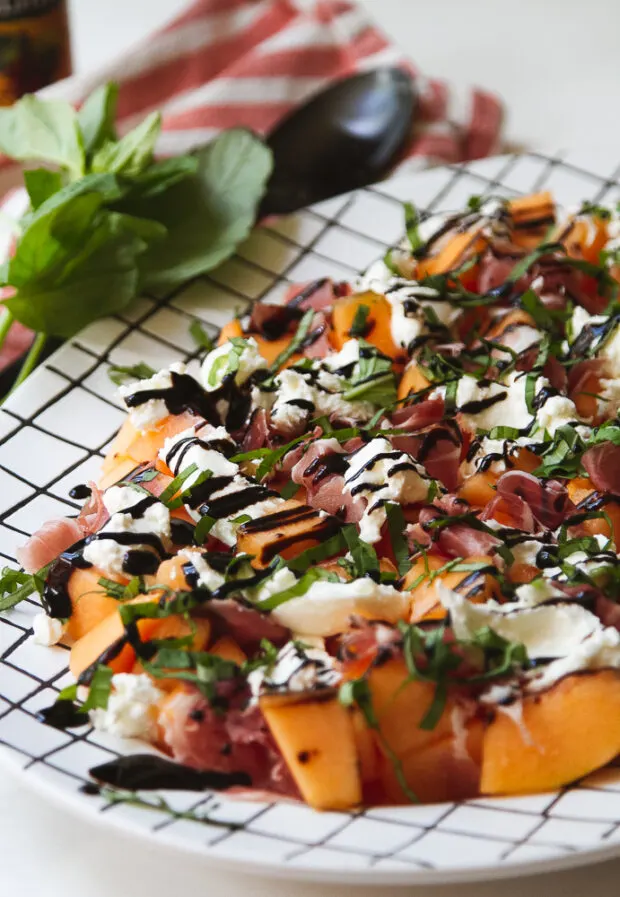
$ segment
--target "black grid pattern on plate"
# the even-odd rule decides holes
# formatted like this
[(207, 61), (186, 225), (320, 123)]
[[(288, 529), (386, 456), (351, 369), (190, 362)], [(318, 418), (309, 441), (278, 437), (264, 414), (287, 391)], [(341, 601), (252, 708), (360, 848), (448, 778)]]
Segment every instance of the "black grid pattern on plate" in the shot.
[[(48, 360), (38, 377), (52, 376), (55, 384), (43, 391), (51, 396), (27, 414), (20, 412), (21, 392), (2, 409), (6, 432), (0, 439), (0, 472), (18, 482), (28, 493), (0, 513), (0, 557), (15, 563), (8, 539), (28, 535), (33, 527), (23, 523), (19, 513), (41, 498), (58, 503), (69, 512), (77, 507), (57, 485), (86, 463), (102, 457), (121, 420), (119, 406), (105, 385), (107, 368), (127, 340), (138, 340), (165, 364), (167, 353), (194, 362), (201, 354), (185, 342), (180, 352), (174, 329), (186, 331), (196, 316), (213, 336), (222, 322), (216, 298), (242, 310), (294, 282), (305, 264), (329, 274), (334, 266), (338, 276), (356, 275), (361, 257), (380, 257), (397, 239), (392, 217), (402, 198), (388, 182), (314, 207), (300, 215), (302, 238), (286, 221), (260, 229), (254, 251), (250, 240), (229, 264), (212, 277), (189, 284), (169, 295), (146, 297), (135, 312), (89, 328)], [(456, 856), (458, 865), (493, 866), (582, 851), (584, 839), (596, 848), (620, 839), (620, 769), (609, 769), (556, 794), (510, 799), (478, 799), (466, 803), (404, 808), (381, 808), (349, 813), (317, 814), (307, 808), (278, 803), (243, 805), (215, 795), (167, 796), (175, 809), (207, 811), (221, 826), (201, 825), (87, 797), (95, 809), (172, 839), (189, 838), (216, 856), (327, 869), (335, 867), (380, 870), (384, 879), (390, 869), (410, 871), (414, 882), (417, 870), (448, 869)], [(0, 742), (19, 756), (21, 764), (37, 775), (56, 779), (58, 787), (75, 791), (85, 780), (87, 768), (105, 757), (118, 756), (123, 745), (87, 726), (69, 733), (58, 733), (36, 723), (36, 713), (68, 680), (66, 646), (44, 649), (33, 646), (31, 620), (39, 605), (31, 598), (0, 620)], [(459, 207), (468, 194), (490, 195), (501, 192), (515, 195), (545, 188), (559, 174), (580, 184), (584, 199), (603, 202), (610, 191), (619, 191), (620, 166), (605, 177), (563, 161), (561, 157), (532, 153), (496, 159), (494, 175), (486, 162), (452, 166), (416, 175), (411, 181), (411, 199), (428, 182), (433, 188), (418, 204), (424, 214)], [(73, 458), (41, 483), (26, 473), (16, 473), (1, 448), (29, 427), (35, 447), (38, 435), (56, 440), (59, 455), (69, 449)], [(110, 427), (85, 446), (72, 431), (62, 433), (68, 403), (73, 401), (97, 404), (110, 417)], [(359, 217), (369, 204), (393, 223), (375, 228)], [(58, 430), (48, 414), (62, 401)], [(199, 291), (211, 293), (212, 305), (199, 303)], [(258, 284), (248, 293), (242, 288), (245, 276)], [(518, 167), (527, 167), (531, 176), (521, 184)], [(260, 259), (265, 246), (271, 246), (275, 256)], [(222, 822), (237, 822), (238, 828), (221, 827)], [(562, 202), (561, 184), (555, 188)]]

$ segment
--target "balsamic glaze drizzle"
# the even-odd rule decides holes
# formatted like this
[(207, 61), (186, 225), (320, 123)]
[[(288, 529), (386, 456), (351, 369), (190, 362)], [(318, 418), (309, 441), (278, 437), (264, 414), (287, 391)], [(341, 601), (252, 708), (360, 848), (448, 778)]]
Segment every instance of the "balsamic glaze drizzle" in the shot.
[(134, 754), (113, 760), (90, 769), (89, 774), (100, 784), (131, 791), (160, 789), (197, 791), (214, 790), (222, 790), (236, 786), (248, 787), (252, 785), (251, 775), (243, 771), (224, 772), (216, 771), (200, 771), (154, 755), (146, 754)]

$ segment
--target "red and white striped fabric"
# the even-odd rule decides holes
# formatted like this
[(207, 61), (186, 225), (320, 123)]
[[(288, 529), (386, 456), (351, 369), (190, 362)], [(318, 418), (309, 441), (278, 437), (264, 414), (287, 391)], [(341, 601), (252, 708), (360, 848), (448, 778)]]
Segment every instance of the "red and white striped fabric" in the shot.
[[(78, 104), (98, 85), (112, 79), (119, 83), (119, 131), (127, 131), (152, 109), (163, 112), (163, 128), (158, 149), (163, 156), (186, 151), (233, 125), (244, 125), (264, 134), (291, 109), (331, 81), (358, 71), (385, 65), (400, 65), (415, 74), (420, 98), (411, 143), (400, 165), (463, 161), (488, 155), (497, 149), (502, 119), (502, 106), (494, 95), (476, 88), (458, 91), (442, 81), (425, 78), (354, 2), (344, 0), (197, 0), (161, 31), (143, 41), (133, 51), (96, 72), (62, 81), (41, 92), (47, 96), (62, 97)], [(0, 170), (0, 195), (6, 194), (0, 208), (11, 217), (17, 217), (24, 209), (25, 193), (11, 190), (21, 179), (18, 167), (6, 162)], [(0, 356), (0, 370), (27, 348), (32, 334), (15, 324)], [(5, 255), (7, 246), (0, 246), (0, 256)]]
[(134, 48), (132, 52), (91, 74), (69, 79), (43, 91), (46, 95), (62, 96), (78, 103), (97, 85), (109, 79), (120, 83), (119, 114), (121, 131), (127, 130), (147, 112), (158, 108), (163, 114), (163, 132), (159, 149), (163, 155), (185, 151), (233, 125), (244, 125), (264, 134), (292, 108), (331, 81), (360, 70), (388, 64), (400, 64), (417, 76), (420, 104), (408, 156), (424, 157), (431, 161), (456, 162), (486, 156), (497, 149), (503, 107), (494, 95), (476, 88), (458, 91), (443, 81), (425, 78), (354, 2), (342, 0), (197, 0), (169, 25)]

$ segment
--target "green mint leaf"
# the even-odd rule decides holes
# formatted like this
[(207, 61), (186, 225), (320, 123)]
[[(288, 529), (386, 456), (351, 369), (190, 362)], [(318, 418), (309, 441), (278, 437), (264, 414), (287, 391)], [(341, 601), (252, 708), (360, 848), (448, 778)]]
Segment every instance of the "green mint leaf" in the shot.
[(62, 177), (59, 172), (41, 168), (35, 169), (25, 170), (23, 174), (26, 188), (29, 196), (31, 208), (34, 210), (38, 209), (52, 195), (62, 189)]
[(129, 177), (140, 175), (151, 164), (155, 145), (161, 129), (161, 114), (157, 112), (152, 112), (135, 128), (118, 141), (109, 141), (103, 144), (93, 157), (91, 167), (93, 172), (109, 172)]
[(198, 170), (198, 161), (195, 156), (185, 155), (176, 156), (154, 162), (139, 174), (132, 177), (128, 196), (128, 203), (140, 199), (145, 200), (159, 195), (186, 178), (196, 174)]
[(108, 370), (109, 379), (118, 386), (125, 384), (129, 380), (136, 380), (149, 379), (155, 375), (156, 371), (146, 363), (142, 362), (137, 363), (129, 366), (111, 365)]
[[(94, 208), (75, 210), (74, 231), (70, 238), (47, 242), (48, 238), (35, 245), (44, 254), (54, 254), (49, 263), (54, 275), (47, 277), (45, 272), (30, 271), (30, 277), (5, 304), (17, 320), (34, 330), (52, 335), (68, 338), (97, 318), (123, 310), (137, 293), (139, 275), (137, 263), (147, 244), (127, 227), (123, 216), (107, 213), (87, 221), (86, 211), (92, 212)], [(18, 260), (23, 261), (24, 254), (21, 244), (10, 266), (10, 272)], [(31, 267), (37, 263), (36, 255), (28, 260)], [(77, 234), (82, 236), (83, 246), (77, 245)]]
[(40, 161), (66, 169), (72, 179), (80, 178), (84, 173), (85, 166), (84, 151), (76, 113), (70, 104), (63, 100), (43, 100), (33, 95), (27, 95), (10, 107), (0, 109), (0, 152), (15, 160), (23, 162)]
[(212, 269), (230, 255), (238, 244), (247, 237), (255, 220), (256, 210), (272, 168), (271, 152), (255, 135), (245, 129), (237, 128), (225, 132), (210, 144), (196, 151), (198, 169), (195, 175), (187, 177), (160, 195), (128, 203), (124, 211), (161, 222), (168, 230), (168, 236), (164, 244), (146, 253), (141, 263), (144, 286), (153, 290), (166, 290)]
[(118, 95), (118, 85), (113, 82), (108, 82), (94, 90), (86, 100), (78, 112), (78, 122), (82, 137), (84, 149), (88, 160), (105, 144), (116, 140), (115, 120)]

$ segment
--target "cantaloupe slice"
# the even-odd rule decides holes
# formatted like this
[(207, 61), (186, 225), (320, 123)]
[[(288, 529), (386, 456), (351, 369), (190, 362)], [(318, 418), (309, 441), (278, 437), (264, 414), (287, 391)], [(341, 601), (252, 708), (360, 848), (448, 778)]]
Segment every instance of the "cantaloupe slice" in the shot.
[(351, 337), (351, 330), (358, 310), (363, 304), (370, 310), (366, 319), (367, 331), (364, 336), (365, 340), (373, 345), (384, 354), (394, 359), (404, 360), (406, 354), (405, 350), (397, 346), (392, 338), (391, 327), (391, 305), (384, 296), (371, 292), (364, 292), (341, 298), (335, 303), (332, 314), (332, 342), (336, 349), (340, 350)]
[(403, 399), (412, 394), (414, 394), (428, 387), (430, 383), (421, 370), (416, 361), (412, 361), (407, 366), (404, 371), (398, 386), (397, 395), (399, 400)]
[[(76, 642), (71, 649), (69, 666), (72, 673), (76, 678), (86, 669), (94, 663), (116, 642), (123, 637), (125, 630), (118, 609), (118, 601), (116, 609)], [(204, 650), (210, 637), (210, 622), (205, 618), (196, 619), (191, 626), (183, 617), (175, 615), (167, 618), (143, 618), (138, 621), (137, 626), (141, 641), (145, 642), (155, 638), (178, 638), (188, 635), (195, 629), (193, 647), (197, 650)], [(136, 661), (135, 650), (129, 645), (125, 645), (116, 657), (107, 663), (116, 672), (130, 672)], [(138, 596), (127, 603), (151, 602), (157, 600), (157, 592), (150, 595)]]
[(435, 690), (434, 684), (422, 681), (409, 681), (409, 675), (404, 660), (396, 658), (372, 669), (368, 678), (373, 709), (378, 721), (380, 730), (384, 740), (395, 753), (401, 757), (410, 752), (424, 749), (433, 743), (453, 735), (452, 711), (454, 707), (453, 699), (448, 698), (445, 709), (435, 727), (431, 730), (421, 729), (420, 725), (433, 701)]
[[(237, 535), (237, 553), (247, 553), (253, 557), (252, 564), (256, 567), (262, 568), (268, 565), (277, 553), (286, 559), (295, 557), (307, 549), (315, 546), (326, 539), (328, 519), (310, 506), (302, 504), (293, 498), (282, 503), (274, 513), (271, 525), (270, 520), (271, 515), (240, 525)], [(268, 525), (269, 529), (262, 529)]]
[(232, 661), (240, 666), (247, 661), (247, 656), (234, 639), (227, 636), (223, 636), (216, 641), (213, 645), (208, 648), (209, 653), (213, 654), (225, 660)]
[(75, 568), (69, 577), (67, 588), (72, 607), (72, 612), (67, 625), (67, 634), (73, 639), (77, 641), (118, 608), (118, 601), (108, 595), (103, 587), (99, 584), (98, 580), (103, 577), (119, 582), (128, 582), (128, 578), (108, 576), (96, 566), (83, 569)]
[(363, 785), (376, 781), (380, 774), (381, 754), (373, 731), (369, 728), (363, 715), (356, 706), (350, 708), (360, 774)]
[(162, 420), (156, 428), (142, 434), (135, 428), (129, 417), (125, 420), (104, 459), (102, 467), (104, 474), (109, 473), (119, 462), (129, 458), (135, 462), (134, 467), (138, 464), (155, 460), (166, 439), (191, 427), (200, 419), (188, 411), (178, 415), (171, 415)]
[[(480, 757), (484, 726), (479, 720), (473, 720), (461, 738), (447, 737), (421, 750), (416, 749), (400, 756), (402, 773), (408, 788), (422, 802), (455, 801), (474, 797), (479, 794), (480, 778)], [(389, 804), (405, 804), (411, 802), (411, 795), (407, 794), (398, 778), (394, 764), (388, 757), (380, 755), (379, 771), (383, 801)]]
[(481, 792), (487, 794), (513, 794), (546, 791), (565, 785), (610, 762), (620, 751), (620, 676), (616, 671), (604, 670), (568, 676), (543, 693), (525, 697), (520, 712), (503, 713), (499, 708), (484, 737), (482, 761)]
[[(620, 501), (610, 495), (600, 510), (604, 511), (611, 521), (612, 527), (605, 518), (599, 518), (583, 521), (582, 526), (592, 535), (601, 534), (607, 537), (613, 537), (617, 545), (620, 538)], [(567, 487), (570, 499), (577, 506), (596, 491), (590, 479), (586, 477), (578, 477), (567, 482)]]
[(475, 508), (482, 508), (497, 495), (495, 487), (499, 476), (488, 469), (487, 471), (476, 473), (466, 478), (457, 491), (458, 496)]
[(260, 706), (271, 732), (304, 799), (312, 807), (322, 810), (344, 810), (360, 805), (362, 798), (362, 789), (352, 717), (335, 696), (327, 699), (315, 698), (294, 702), (268, 697), (261, 699)]
[(443, 244), (437, 254), (422, 260), (418, 263), (416, 274), (418, 280), (431, 275), (446, 273), (459, 267), (465, 260), (474, 256), (485, 248), (485, 241), (483, 237), (475, 230), (455, 234)]
[[(432, 580), (426, 575), (427, 569), (437, 570), (446, 564), (446, 560), (432, 555), (427, 557), (426, 562), (421, 558), (415, 561), (403, 582), (403, 588), (406, 589), (424, 574), (425, 578), (411, 590), (411, 611), (410, 622), (419, 623), (423, 621), (442, 620), (446, 617), (446, 611), (437, 595), (436, 584), (438, 580), (449, 589), (457, 589), (462, 582), (472, 575), (472, 571), (461, 571), (451, 570), (440, 573)], [(501, 594), (497, 581), (490, 573), (482, 573), (471, 586), (467, 593), (471, 601), (481, 603), (492, 597), (498, 598)], [(466, 558), (468, 563), (480, 563), (492, 565), (493, 561), (489, 556), (474, 556)]]

